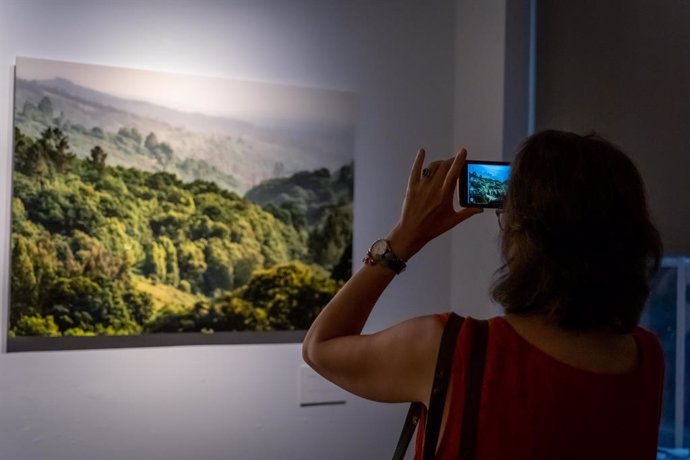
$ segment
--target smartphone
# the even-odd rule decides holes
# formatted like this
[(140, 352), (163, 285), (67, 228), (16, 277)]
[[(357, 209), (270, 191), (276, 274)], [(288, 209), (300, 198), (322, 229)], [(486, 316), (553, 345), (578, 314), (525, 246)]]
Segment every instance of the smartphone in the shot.
[(460, 203), (462, 207), (496, 208), (502, 208), (505, 198), (510, 171), (510, 163), (506, 162), (486, 161), (479, 161), (467, 160), (461, 172), (459, 192)]

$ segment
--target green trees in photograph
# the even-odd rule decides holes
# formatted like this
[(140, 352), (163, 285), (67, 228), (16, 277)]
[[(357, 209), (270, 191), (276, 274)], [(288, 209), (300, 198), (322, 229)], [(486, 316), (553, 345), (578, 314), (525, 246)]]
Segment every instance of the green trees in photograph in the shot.
[[(69, 140), (62, 130), (51, 126), (34, 139), (15, 129), (14, 197), (12, 204), (12, 250), (10, 336), (110, 335), (194, 331), (288, 330), (305, 329), (349, 274), (351, 259), (352, 209), (352, 166), (346, 166), (332, 175), (328, 170), (305, 172), (260, 184), (243, 198), (209, 181), (182, 182), (177, 176), (166, 172), (153, 173), (108, 165), (108, 153), (101, 145), (92, 148), (89, 158), (78, 158), (70, 151)], [(163, 164), (173, 157), (168, 145), (157, 140), (154, 133), (144, 136), (133, 128), (121, 128), (116, 136), (147, 149)], [(49, 98), (36, 106), (25, 107), (23, 111), (35, 117), (53, 117)]]
[(336, 291), (339, 285), (324, 269), (297, 261), (293, 261), (265, 269), (256, 271), (248, 284), (230, 292), (226, 292), (207, 301), (198, 302), (192, 309), (182, 314), (167, 310), (162, 312), (151, 326), (152, 331), (161, 332), (203, 331), (226, 330), (291, 330), (308, 328), (315, 317)]

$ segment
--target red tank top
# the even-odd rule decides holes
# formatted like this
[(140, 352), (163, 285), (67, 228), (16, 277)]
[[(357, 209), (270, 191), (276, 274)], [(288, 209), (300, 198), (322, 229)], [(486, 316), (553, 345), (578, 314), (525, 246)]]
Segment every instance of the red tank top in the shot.
[[(640, 360), (637, 369), (623, 374), (602, 374), (578, 369), (555, 359), (526, 341), (501, 316), (489, 319), (489, 336), (478, 426), (476, 460), (570, 460), (655, 459), (661, 408), (664, 367), (662, 350), (656, 336), (639, 327), (632, 332), (639, 348)], [(476, 324), (472, 319), (466, 319), (459, 335), (448, 392), (449, 416), (441, 436), (436, 459), (457, 459), (464, 397), (464, 372), (455, 370), (464, 368), (467, 357), (469, 340)], [(421, 459), (424, 430), (418, 430), (415, 459)], [(439, 315), (444, 324), (449, 315)], [(419, 426), (424, 426), (424, 416)]]

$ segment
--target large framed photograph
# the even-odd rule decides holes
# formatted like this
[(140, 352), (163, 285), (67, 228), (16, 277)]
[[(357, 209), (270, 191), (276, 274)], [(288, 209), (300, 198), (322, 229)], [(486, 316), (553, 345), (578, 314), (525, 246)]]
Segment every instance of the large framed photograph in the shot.
[(25, 58), (17, 58), (15, 71), (14, 146), (8, 351), (194, 344), (299, 341), (314, 318), (352, 272), (353, 159), (356, 109), (356, 96), (346, 92)]

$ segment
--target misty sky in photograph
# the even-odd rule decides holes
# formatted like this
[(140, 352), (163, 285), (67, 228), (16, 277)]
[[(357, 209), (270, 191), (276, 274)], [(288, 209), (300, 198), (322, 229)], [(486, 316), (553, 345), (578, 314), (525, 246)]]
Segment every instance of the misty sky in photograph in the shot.
[(319, 121), (341, 124), (351, 124), (356, 115), (356, 103), (350, 93), (337, 91), (234, 80), (225, 78), (197, 76), (47, 60), (23, 58), (17, 58), (17, 78), (28, 80), (47, 80), (62, 78), (80, 86), (122, 98), (147, 102), (185, 112), (233, 118), (287, 118), (298, 122)]

